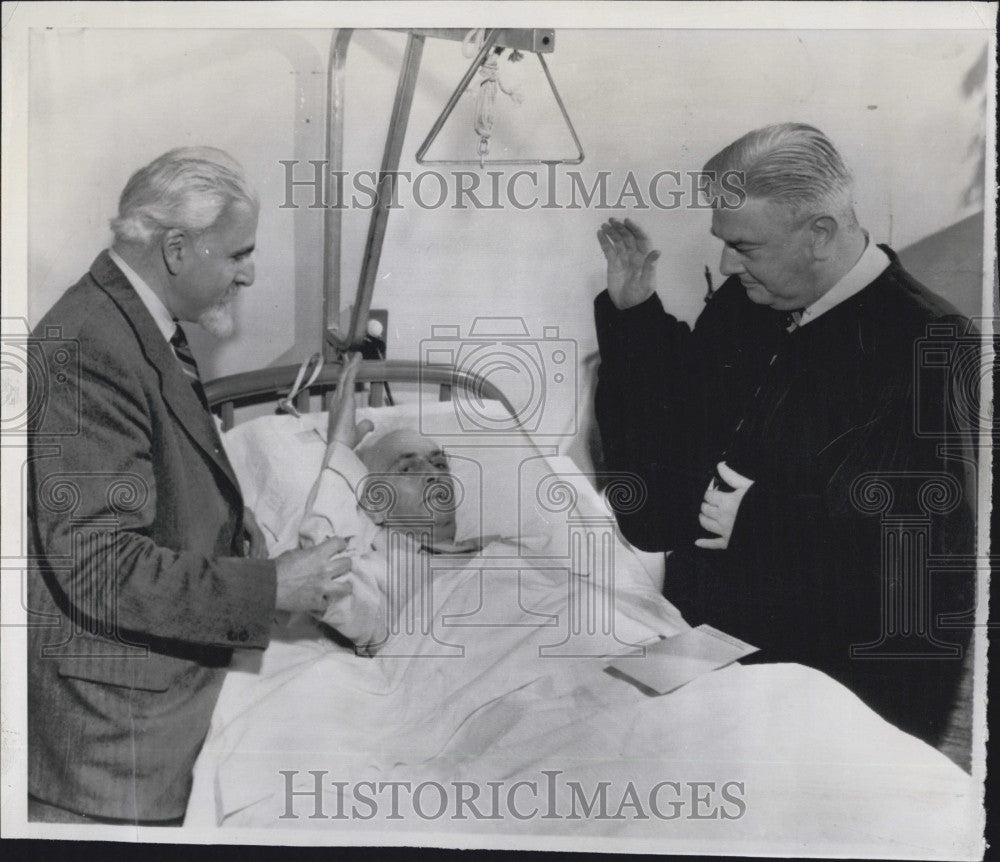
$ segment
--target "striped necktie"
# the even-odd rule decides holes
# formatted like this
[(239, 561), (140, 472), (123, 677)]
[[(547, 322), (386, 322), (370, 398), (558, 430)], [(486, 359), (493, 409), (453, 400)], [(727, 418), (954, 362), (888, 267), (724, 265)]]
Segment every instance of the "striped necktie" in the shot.
[(208, 407), (207, 400), (201, 380), (197, 364), (182, 328), (178, 322), (170, 343), (184, 373), (188, 378), (195, 392), (204, 407)]

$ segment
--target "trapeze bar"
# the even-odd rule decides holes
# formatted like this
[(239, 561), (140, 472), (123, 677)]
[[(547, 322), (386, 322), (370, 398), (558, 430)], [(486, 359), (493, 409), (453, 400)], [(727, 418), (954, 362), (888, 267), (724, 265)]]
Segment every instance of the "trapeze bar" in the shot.
[(490, 52), (496, 45), (498, 31), (490, 31), (480, 51), (459, 83), (440, 115), (416, 153), (416, 162), (421, 165), (433, 166), (438, 165), (476, 165), (482, 168), (488, 165), (500, 166), (521, 165), (564, 164), (574, 165), (582, 163), (585, 158), (581, 143), (547, 65), (541, 53), (536, 54), (564, 121), (576, 148), (576, 155), (568, 158), (550, 159), (490, 159), (482, 158), (462, 160), (456, 159), (443, 159), (431, 160), (424, 157), (438, 135), (474, 76), (486, 60)]

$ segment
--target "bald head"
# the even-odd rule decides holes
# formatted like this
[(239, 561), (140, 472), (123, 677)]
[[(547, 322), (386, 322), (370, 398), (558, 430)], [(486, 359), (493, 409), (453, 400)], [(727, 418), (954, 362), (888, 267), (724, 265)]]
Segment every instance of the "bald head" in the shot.
[(455, 534), (455, 489), (445, 453), (437, 442), (412, 429), (397, 429), (374, 438), (358, 447), (357, 454), (369, 471), (369, 482), (383, 482), (392, 488), (392, 504), (388, 511), (377, 512), (377, 520), (434, 520), (434, 541), (451, 541)]

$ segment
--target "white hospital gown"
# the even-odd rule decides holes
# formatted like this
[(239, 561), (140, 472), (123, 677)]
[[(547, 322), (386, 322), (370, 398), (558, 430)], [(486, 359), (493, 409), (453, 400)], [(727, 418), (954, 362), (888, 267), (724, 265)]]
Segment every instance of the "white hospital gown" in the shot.
[(374, 651), (374, 645), (382, 643), (387, 636), (389, 607), (386, 591), (386, 571), (382, 531), (359, 506), (361, 486), (367, 472), (365, 466), (349, 447), (336, 441), (326, 451), (323, 465), (306, 501), (305, 512), (298, 529), (298, 542), (301, 547), (312, 547), (333, 536), (339, 536), (348, 543), (345, 555), (351, 558), (351, 571), (335, 579), (332, 585), (335, 595), (320, 620), (350, 638), (363, 651)]

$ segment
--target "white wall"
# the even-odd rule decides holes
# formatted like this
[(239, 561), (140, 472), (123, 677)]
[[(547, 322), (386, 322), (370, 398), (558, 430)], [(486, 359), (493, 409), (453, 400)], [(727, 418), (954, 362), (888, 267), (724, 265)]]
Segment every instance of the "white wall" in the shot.
[[(317, 348), (321, 301), (321, 215), (317, 209), (280, 209), (284, 196), (282, 159), (323, 159), (324, 75), (329, 32), (317, 30), (34, 30), (30, 46), (29, 311), (34, 323), (108, 242), (107, 220), (114, 214), (120, 190), (133, 170), (173, 146), (206, 142), (233, 152), (257, 182), (262, 198), (255, 285), (242, 300), (240, 335), (223, 346), (193, 339), (207, 377), (300, 359)], [(963, 78), (985, 49), (985, 35), (966, 31), (559, 31), (549, 65), (586, 151), (583, 175), (612, 170), (611, 188), (617, 190), (629, 168), (646, 180), (659, 170), (696, 170), (717, 150), (751, 127), (791, 119), (813, 123), (831, 134), (856, 172), (858, 214), (877, 239), (900, 248), (959, 220), (974, 210), (962, 197), (975, 172), (976, 153), (969, 150), (985, 121), (979, 95), (963, 95)], [(577, 343), (580, 359), (595, 349), (590, 302), (602, 286), (602, 259), (593, 233), (608, 213), (587, 209), (428, 210), (410, 206), (391, 214), (373, 305), (390, 309), (389, 351), (394, 358), (415, 359), (433, 324), (460, 324), (464, 333), (476, 315), (521, 315), (535, 334), (551, 324)], [(348, 63), (346, 169), (378, 169), (404, 35), (359, 30)], [(705, 263), (717, 273), (719, 247), (709, 234), (705, 211), (634, 212), (661, 248), (660, 295), (681, 316), (692, 321), (703, 303)], [(494, 148), (528, 156), (569, 151), (533, 57), (515, 66), (502, 61), (509, 79), (525, 79), (525, 102), (517, 109), (504, 106)], [(457, 43), (431, 41), (426, 50), (400, 169), (420, 172), (414, 153), (468, 63)], [(347, 293), (356, 281), (369, 213), (345, 213), (343, 273)], [(476, 140), (458, 113), (443, 133), (442, 147), (472, 156)], [(575, 398), (565, 393), (551, 404), (567, 427)], [(305, 204), (311, 197), (301, 189), (295, 199)]]

